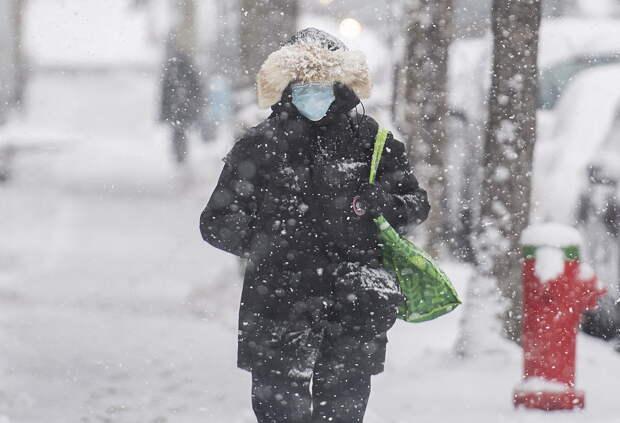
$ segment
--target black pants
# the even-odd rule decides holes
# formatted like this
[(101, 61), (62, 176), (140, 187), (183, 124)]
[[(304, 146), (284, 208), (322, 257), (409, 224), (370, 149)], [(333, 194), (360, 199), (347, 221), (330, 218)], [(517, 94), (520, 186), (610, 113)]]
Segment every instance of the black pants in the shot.
[(259, 423), (316, 423), (320, 422), (343, 423), (362, 423), (370, 391), (370, 383), (371, 375), (350, 365), (343, 364), (327, 357), (321, 357), (316, 364), (312, 375), (307, 378), (293, 377), (282, 373), (264, 369), (257, 369), (252, 372), (252, 405)]
[(174, 125), (172, 128), (172, 144), (174, 156), (177, 163), (183, 163), (186, 159), (188, 152), (188, 145), (187, 141), (186, 128), (181, 125)]

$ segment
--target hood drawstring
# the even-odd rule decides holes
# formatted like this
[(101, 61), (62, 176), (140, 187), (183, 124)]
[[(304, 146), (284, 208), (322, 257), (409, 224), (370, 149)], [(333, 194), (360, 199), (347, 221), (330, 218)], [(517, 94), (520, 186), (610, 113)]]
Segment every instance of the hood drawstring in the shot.
[(362, 101), (360, 99), (359, 104), (362, 108), (362, 113), (361, 118), (356, 105), (355, 108), (355, 122), (354, 124), (351, 118), (350, 122), (351, 130), (354, 137), (359, 139), (360, 137), (360, 130), (361, 124), (366, 116), (365, 106), (364, 105)]

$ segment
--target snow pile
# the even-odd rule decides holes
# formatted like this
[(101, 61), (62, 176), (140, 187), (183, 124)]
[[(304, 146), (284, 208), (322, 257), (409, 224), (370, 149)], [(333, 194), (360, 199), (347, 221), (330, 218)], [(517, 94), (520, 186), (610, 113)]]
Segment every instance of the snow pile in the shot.
[(569, 247), (580, 247), (582, 244), (581, 236), (577, 230), (568, 226), (556, 223), (542, 223), (533, 225), (524, 230), (521, 237), (521, 244), (527, 246), (537, 246), (536, 255), (535, 272), (537, 276), (543, 283), (549, 281), (557, 279), (564, 271), (564, 264), (565, 258), (562, 248)]
[(516, 387), (516, 391), (531, 392), (562, 392), (567, 391), (569, 387), (567, 385), (560, 382), (548, 380), (541, 377), (529, 377), (524, 380)]
[(579, 279), (585, 281), (589, 280), (595, 276), (595, 273), (593, 268), (590, 264), (586, 263), (580, 263), (579, 272)]
[(341, 273), (341, 281), (348, 287), (358, 286), (360, 291), (373, 292), (377, 296), (385, 300), (389, 300), (393, 296), (400, 295), (400, 288), (397, 279), (396, 274), (383, 268), (374, 268), (364, 265), (359, 265), (359, 263), (343, 263), (338, 271), (337, 269), (335, 274)]
[(360, 285), (363, 289), (372, 291), (382, 295), (386, 299), (391, 295), (400, 293), (399, 286), (395, 274), (382, 268), (373, 268), (366, 266), (359, 267)]
[(578, 247), (582, 245), (582, 240), (580, 234), (576, 229), (569, 226), (557, 223), (553, 223), (549, 222), (532, 225), (524, 230), (521, 237), (521, 245), (542, 246), (561, 248), (577, 246)]
[(503, 356), (509, 354), (510, 346), (501, 335), (502, 331), (502, 322), (498, 317), (504, 313), (508, 305), (507, 301), (498, 292), (495, 279), (476, 273), (468, 273), (463, 279), (468, 279), (464, 304), (462, 309), (455, 312), (462, 312), (462, 320), (456, 341), (455, 350), (459, 357), (472, 358), (486, 357), (498, 355)]
[(337, 164), (337, 170), (341, 172), (349, 172), (354, 171), (363, 166), (367, 165), (367, 163), (361, 162), (341, 162)]
[(539, 280), (543, 283), (557, 279), (564, 271), (564, 255), (561, 249), (553, 247), (541, 247), (536, 250), (536, 255), (535, 272)]

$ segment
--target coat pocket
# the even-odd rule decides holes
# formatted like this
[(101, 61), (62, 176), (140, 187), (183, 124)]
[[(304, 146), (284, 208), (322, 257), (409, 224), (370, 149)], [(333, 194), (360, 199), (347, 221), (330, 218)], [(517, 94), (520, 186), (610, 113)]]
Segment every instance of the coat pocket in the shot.
[(356, 263), (342, 263), (336, 271), (335, 291), (336, 301), (336, 308), (343, 328), (343, 332), (355, 335), (364, 340), (371, 340), (376, 336), (389, 330), (395, 323), (399, 306), (405, 301), (400, 289), (395, 274), (383, 268), (376, 268)]

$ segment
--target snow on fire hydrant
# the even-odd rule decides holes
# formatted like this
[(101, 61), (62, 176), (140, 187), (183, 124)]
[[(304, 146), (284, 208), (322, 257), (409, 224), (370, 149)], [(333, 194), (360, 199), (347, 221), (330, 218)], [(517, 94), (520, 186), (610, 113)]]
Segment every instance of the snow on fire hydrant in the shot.
[(584, 408), (584, 393), (575, 389), (576, 336), (582, 312), (596, 307), (598, 297), (606, 292), (598, 288), (596, 277), (588, 265), (580, 263), (579, 254), (581, 239), (577, 230), (560, 224), (545, 223), (531, 226), (523, 232), (521, 239), (524, 258), (522, 267), (523, 289), (523, 308), (522, 345), (524, 356), (523, 381), (515, 390), (513, 399), (514, 405), (547, 410)]

